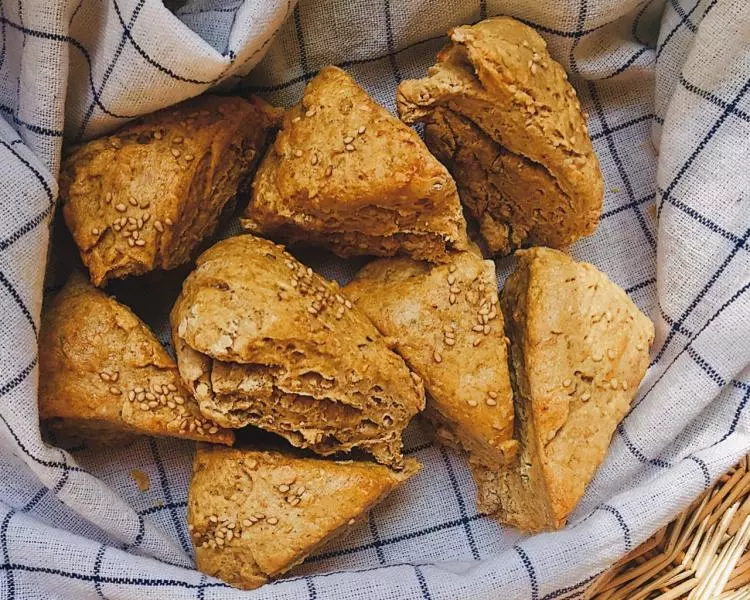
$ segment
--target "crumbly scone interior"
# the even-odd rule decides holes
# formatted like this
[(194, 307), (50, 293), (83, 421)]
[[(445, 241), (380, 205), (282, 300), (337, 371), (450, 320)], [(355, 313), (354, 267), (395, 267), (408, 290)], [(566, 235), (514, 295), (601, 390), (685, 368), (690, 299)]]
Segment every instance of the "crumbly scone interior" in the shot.
[[(202, 258), (195, 276), (187, 282), (173, 312), (173, 333), (180, 372), (200, 404), (203, 414), (228, 427), (258, 426), (286, 437), (294, 446), (309, 448), (324, 455), (360, 447), (382, 462), (400, 462), (401, 431), (423, 404), (421, 381), (410, 375), (402, 360), (389, 350), (382, 337), (367, 319), (358, 313), (333, 283), (327, 281), (270, 242), (254, 238), (246, 243), (263, 249), (253, 254), (258, 269), (263, 269), (269, 278), (263, 282), (235, 278), (210, 257)], [(235, 315), (233, 304), (246, 300), (252, 303), (238, 308), (249, 313), (246, 322), (214, 315), (208, 307), (223, 307)]]

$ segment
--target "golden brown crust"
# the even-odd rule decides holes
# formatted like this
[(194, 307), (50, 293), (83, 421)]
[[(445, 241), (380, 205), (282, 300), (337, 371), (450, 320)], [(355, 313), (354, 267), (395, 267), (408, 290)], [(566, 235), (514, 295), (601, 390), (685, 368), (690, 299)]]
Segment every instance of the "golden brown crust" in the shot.
[(269, 133), (278, 119), (278, 112), (260, 100), (206, 95), (196, 98), (145, 117), (124, 127), (114, 134), (88, 142), (74, 149), (65, 159), (60, 176), (60, 192), (64, 217), (95, 285), (103, 286), (108, 279), (140, 274), (156, 269), (170, 269), (188, 261), (194, 248), (214, 231), (222, 209), (237, 194), (239, 185), (247, 178), (263, 152)]
[(420, 465), (415, 459), (407, 459), (404, 470), (396, 471), (375, 463), (304, 458), (287, 453), (272, 451), (225, 449), (199, 445), (194, 462), (194, 471), (188, 498), (188, 521), (195, 549), (197, 568), (206, 574), (217, 577), (241, 589), (253, 589), (282, 574), (301, 562), (311, 553), (355, 522), (394, 489), (418, 472)]
[(74, 274), (43, 313), (39, 342), (40, 364), (39, 409), (41, 422), (55, 434), (55, 441), (69, 446), (79, 443), (108, 444), (120, 443), (135, 435), (169, 436), (232, 445), (235, 434), (202, 417), (194, 400), (184, 388), (174, 362), (148, 328), (126, 307), (89, 284), (82, 275)]
[(499, 520), (531, 531), (562, 527), (606, 454), (614, 430), (628, 410), (649, 362), (648, 351), (654, 336), (654, 326), (620, 288), (590, 264), (576, 262), (565, 254), (545, 247), (518, 252), (520, 259), (518, 269), (508, 278), (500, 298), (511, 342), (512, 376), (516, 397), (516, 410), (520, 447), (519, 461), (514, 467), (500, 472), (473, 466), (478, 485), (480, 510), (494, 512)]
[(230, 428), (251, 424), (286, 437), (292, 444), (326, 455), (358, 447), (372, 454), (379, 461), (397, 465), (401, 459), (401, 433), (412, 417), (425, 406), (422, 383), (410, 373), (403, 360), (390, 350), (376, 328), (339, 291), (337, 283), (323, 279), (272, 242), (244, 234), (216, 244), (198, 259), (196, 269), (186, 280), (171, 314), (172, 334), (181, 375), (198, 400), (203, 414)]
[(472, 252), (454, 253), (449, 264), (432, 266), (409, 259), (380, 259), (365, 266), (343, 290), (353, 301), (395, 345), (410, 367), (421, 376), (429, 395), (425, 415), (435, 424), (436, 434), (441, 441), (468, 451), (471, 459), (494, 467), (513, 459), (518, 444), (513, 439), (513, 400), (508, 368), (507, 339), (504, 334), (503, 317), (499, 307), (494, 262), (483, 260)]
[(447, 170), (431, 155), (417, 134), (374, 102), (345, 72), (335, 67), (326, 67), (307, 85), (301, 102), (285, 114), (279, 135), (258, 170), (244, 226), (254, 232), (289, 241), (325, 245), (341, 256), (368, 254), (385, 256), (405, 254), (434, 262), (445, 260), (447, 250), (466, 248), (465, 224), (454, 182)]
[(428, 146), (449, 168), (456, 179), (462, 200), (479, 223), (482, 234), (491, 252), (506, 254), (523, 245), (535, 244), (564, 247), (581, 237), (593, 233), (598, 223), (603, 196), (603, 182), (597, 158), (593, 151), (579, 103), (562, 67), (549, 57), (544, 40), (531, 28), (509, 17), (495, 17), (474, 25), (454, 28), (450, 33), (452, 43), (438, 55), (438, 61), (425, 79), (405, 81), (398, 88), (397, 106), (402, 119), (408, 123), (426, 122), (425, 137)]

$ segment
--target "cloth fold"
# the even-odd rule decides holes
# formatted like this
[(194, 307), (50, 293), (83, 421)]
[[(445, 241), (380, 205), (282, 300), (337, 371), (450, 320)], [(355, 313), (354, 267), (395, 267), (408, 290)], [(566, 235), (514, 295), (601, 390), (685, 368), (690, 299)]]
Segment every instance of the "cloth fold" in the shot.
[[(0, 353), (0, 598), (431, 598), (575, 598), (598, 574), (664, 524), (750, 449), (750, 205), (750, 5), (744, 0), (550, 0), (451, 0), (329, 0), (188, 0), (172, 12), (157, 0), (15, 0), (0, 5)], [(37, 338), (49, 243), (48, 293), (60, 283), (70, 250), (61, 225), (51, 228), (62, 146), (98, 136), (138, 116), (214, 88), (259, 94), (275, 104), (289, 105), (298, 100), (306, 82), (327, 63), (342, 66), (382, 104), (393, 111), (396, 84), (403, 79), (423, 76), (450, 27), (498, 14), (510, 14), (537, 28), (579, 92), (605, 178), (605, 205), (597, 234), (574, 245), (570, 252), (607, 272), (657, 324), (651, 365), (631, 412), (617, 429), (609, 454), (565, 530), (527, 538), (476, 513), (474, 488), (463, 458), (430, 442), (417, 421), (406, 433), (406, 451), (424, 462), (423, 472), (374, 511), (368, 520), (294, 570), (291, 577), (245, 594), (194, 571), (185, 511), (192, 447), (188, 442), (148, 439), (103, 453), (62, 451), (41, 442), (37, 418)], [(134, 294), (134, 307), (167, 343), (166, 303), (152, 294)], [(312, 252), (308, 264), (344, 282), (354, 273), (354, 265)], [(150, 488), (143, 493), (131, 475), (136, 469), (148, 475)], [(496, 261), (501, 279), (512, 269), (513, 259)], [(180, 284), (177, 276), (166, 276), (164, 286)]]

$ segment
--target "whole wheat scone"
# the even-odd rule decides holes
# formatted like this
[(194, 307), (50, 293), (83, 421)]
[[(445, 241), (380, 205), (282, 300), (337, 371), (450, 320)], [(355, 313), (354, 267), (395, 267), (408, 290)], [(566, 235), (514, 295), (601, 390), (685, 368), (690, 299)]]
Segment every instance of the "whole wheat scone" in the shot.
[(470, 460), (493, 466), (506, 463), (516, 454), (517, 442), (512, 439), (514, 414), (511, 386), (508, 369), (508, 354), (502, 314), (499, 307), (495, 266), (472, 252), (455, 253), (447, 265), (431, 265), (406, 258), (381, 259), (366, 265), (344, 289), (344, 293), (372, 320), (381, 332), (393, 340), (397, 351), (412, 369), (422, 377), (428, 395), (425, 415), (433, 422), (438, 440), (468, 452)]
[(516, 398), (516, 420), (520, 446), (518, 461), (508, 469), (495, 470), (472, 466), (479, 491), (478, 502), (481, 511), (494, 514), (500, 521), (529, 531), (560, 528), (577, 503), (606, 453), (616, 426), (627, 412), (649, 362), (648, 352), (654, 336), (654, 325), (636, 306), (623, 290), (590, 264), (577, 262), (562, 252), (545, 248), (518, 251), (519, 267), (507, 280), (501, 295), (501, 302), (511, 343), (511, 372)]
[(197, 268), (186, 280), (171, 314), (172, 335), (181, 376), (199, 401), (202, 413), (227, 427), (256, 426), (285, 437), (294, 445), (327, 455), (359, 447), (381, 462), (396, 465), (401, 463), (401, 433), (412, 417), (424, 407), (424, 391), (421, 381), (390, 348), (374, 326), (340, 292), (337, 284), (324, 279), (272, 242), (248, 234), (221, 241), (197, 259)]
[(397, 105), (402, 119), (408, 123), (425, 122), (425, 143), (455, 176), (462, 201), (479, 224), (481, 234), (489, 250), (497, 254), (507, 254), (520, 246), (539, 245), (563, 248), (583, 236), (592, 234), (598, 225), (603, 196), (603, 180), (576, 94), (563, 68), (549, 56), (545, 41), (531, 28), (511, 18), (497, 16), (473, 25), (456, 27), (450, 31), (451, 43), (438, 54), (437, 61), (424, 79), (404, 81), (398, 88)]
[(38, 402), (40, 421), (58, 445), (70, 447), (83, 443), (97, 445), (119, 443), (137, 435), (169, 436), (231, 445), (235, 439), (233, 431), (222, 428), (201, 415), (196, 402), (184, 387), (174, 362), (147, 326), (125, 306), (91, 285), (82, 274), (73, 274), (61, 291), (43, 311), (39, 340), (40, 381)]
[(326, 246), (341, 256), (366, 255), (390, 256), (400, 254), (434, 262), (443, 262), (449, 249), (466, 249), (466, 227), (454, 181), (444, 166), (431, 155), (418, 135), (376, 103), (341, 69), (326, 66), (306, 87), (302, 101), (284, 114), (281, 131), (260, 166), (253, 184), (253, 194), (242, 225), (253, 232), (287, 241)]
[(269, 134), (279, 118), (279, 112), (260, 100), (207, 95), (199, 97), (157, 112), (127, 125), (112, 135), (93, 140), (75, 148), (64, 160), (60, 177), (60, 193), (64, 217), (94, 284), (102, 287), (109, 279), (141, 274), (156, 269), (170, 269), (188, 261), (194, 248), (213, 232), (224, 206), (236, 196), (239, 186), (247, 182), (266, 145)]
[(288, 452), (247, 449), (222, 449), (200, 444), (194, 460), (193, 476), (188, 497), (188, 525), (192, 535), (198, 569), (242, 589), (255, 589), (299, 564), (311, 553), (353, 524), (393, 490), (419, 471), (421, 464), (409, 458), (400, 472), (381, 465), (360, 461), (339, 461), (296, 456)]

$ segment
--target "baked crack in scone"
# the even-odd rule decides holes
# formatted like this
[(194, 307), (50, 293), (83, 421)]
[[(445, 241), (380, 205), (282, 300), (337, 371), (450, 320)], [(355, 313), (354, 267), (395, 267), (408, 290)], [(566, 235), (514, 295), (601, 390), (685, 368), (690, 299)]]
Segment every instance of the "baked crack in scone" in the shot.
[(174, 362), (144, 323), (126, 307), (93, 286), (80, 274), (75, 273), (43, 312), (39, 340), (40, 383), (38, 400), (40, 420), (57, 445), (72, 447), (81, 443), (114, 444), (129, 440), (135, 435), (169, 436), (232, 445), (234, 433), (203, 417), (195, 401), (183, 385)]
[(483, 512), (492, 513), (502, 522), (530, 531), (561, 528), (604, 458), (617, 425), (627, 412), (649, 362), (648, 352), (654, 336), (654, 325), (635, 305), (623, 290), (590, 264), (576, 262), (564, 253), (543, 247), (517, 252), (520, 259), (518, 268), (507, 280), (501, 295), (501, 302), (511, 343), (512, 376), (516, 398), (516, 421), (520, 446), (518, 461), (510, 468), (501, 470), (472, 466), (479, 490), (478, 503)]
[(359, 461), (337, 461), (317, 458), (299, 457), (287, 452), (240, 449), (217, 450), (209, 445), (199, 445), (194, 462), (194, 471), (188, 498), (188, 526), (192, 536), (198, 570), (243, 589), (255, 589), (299, 564), (311, 553), (353, 524), (376, 504), (420, 469), (420, 463), (409, 458), (400, 472), (381, 465)]
[(421, 381), (390, 348), (374, 326), (340, 292), (338, 284), (324, 279), (272, 242), (248, 234), (221, 241), (197, 259), (197, 268), (186, 280), (171, 314), (172, 332), (180, 374), (198, 400), (202, 413), (226, 427), (253, 425), (283, 436), (294, 445), (326, 455), (361, 448), (381, 462), (399, 466), (401, 462), (401, 433), (412, 417), (424, 407), (424, 393)]
[(568, 82), (564, 69), (550, 57), (544, 40), (531, 28), (509, 17), (498, 17), (450, 30), (451, 43), (438, 54), (437, 61), (424, 79), (404, 81), (398, 88), (397, 105), (402, 118), (406, 123), (425, 122), (425, 142), (455, 177), (463, 203), (477, 222), (488, 249), (495, 254), (507, 254), (520, 246), (539, 245), (563, 248), (583, 236), (592, 234), (598, 225), (603, 196), (603, 180), (574, 88)]
[(102, 287), (109, 279), (141, 274), (156, 269), (170, 269), (187, 262), (196, 246), (213, 232), (223, 209), (248, 180), (266, 145), (269, 134), (278, 120), (279, 112), (260, 100), (235, 97), (202, 96), (145, 117), (124, 127), (112, 135), (90, 141), (74, 149), (64, 160), (60, 177), (60, 194), (64, 217), (94, 284)]
[(301, 102), (284, 115), (281, 131), (259, 168), (253, 184), (253, 193), (243, 225), (252, 232), (286, 241), (326, 246), (341, 256), (366, 255), (390, 256), (400, 254), (434, 262), (445, 262), (448, 250), (466, 248), (465, 223), (454, 181), (443, 165), (431, 155), (418, 135), (376, 103), (343, 71), (335, 67), (325, 67), (306, 87)]
[(434, 425), (437, 438), (444, 443), (469, 452), (469, 460), (493, 467), (506, 463), (515, 456), (517, 442), (512, 439), (514, 414), (511, 386), (508, 369), (508, 354), (502, 314), (498, 301), (497, 281), (494, 264), (469, 251), (452, 255), (450, 264), (431, 265), (406, 258), (380, 259), (366, 265), (344, 289), (344, 293), (368, 316), (383, 334), (393, 339), (397, 350), (411, 368), (422, 377), (428, 396), (425, 414)]

